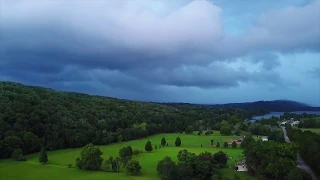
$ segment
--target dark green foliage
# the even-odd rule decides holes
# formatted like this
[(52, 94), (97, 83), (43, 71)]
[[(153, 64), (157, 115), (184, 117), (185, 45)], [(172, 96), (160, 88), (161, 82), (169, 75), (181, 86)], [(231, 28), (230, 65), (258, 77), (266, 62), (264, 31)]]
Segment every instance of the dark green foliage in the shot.
[(177, 166), (171, 159), (170, 157), (166, 156), (163, 160), (159, 161), (157, 165), (157, 170), (159, 177), (163, 180), (176, 180), (178, 175), (178, 171)]
[(180, 137), (177, 137), (175, 141), (175, 145), (178, 147), (182, 146), (181, 145), (181, 141)]
[(166, 145), (168, 146), (168, 142)]
[(293, 128), (288, 124), (284, 127), (286, 127), (287, 133), (291, 141), (293, 141), (299, 145), (299, 149), (298, 150), (300, 155), (309, 166), (314, 169), (314, 172), (317, 172), (319, 176), (320, 174), (320, 134), (314, 133), (309, 131), (305, 131), (303, 132), (299, 129)]
[(293, 144), (289, 143), (279, 143), (271, 141), (266, 142), (258, 141), (252, 143), (249, 147), (245, 149), (244, 153), (246, 160), (247, 167), (250, 172), (254, 172), (258, 178), (265, 177), (263, 178), (275, 179), (277, 176), (277, 179), (285, 179), (286, 177), (292, 169), (296, 168), (297, 150), (297, 146)]
[(137, 175), (141, 170), (141, 166), (139, 162), (139, 161), (133, 159), (129, 161), (126, 167), (126, 173), (130, 175)]
[(207, 135), (213, 134), (213, 131), (211, 130), (207, 131), (206, 130), (205, 135)]
[[(4, 132), (0, 134), (0, 158), (10, 158), (15, 148), (21, 148), (25, 155), (26, 154), (38, 152), (42, 145), (48, 150), (82, 147), (90, 143), (97, 145), (104, 145), (119, 142), (143, 138), (149, 135), (161, 133), (166, 133), (183, 132), (190, 124), (195, 129), (201, 129), (200, 124), (206, 124), (207, 127), (219, 130), (221, 121), (225, 120), (232, 125), (239, 123), (253, 115), (259, 115), (263, 112), (259, 110), (223, 109), (206, 106), (186, 106), (150, 103), (123, 100), (98, 96), (92, 96), (84, 94), (64, 92), (38, 87), (25, 86), (17, 83), (5, 82), (0, 82), (0, 132)], [(215, 117), (213, 121), (211, 117)]]
[(220, 147), (220, 143), (218, 142), (217, 141), (216, 147)]
[(161, 145), (164, 147), (166, 144), (166, 139), (163, 137), (161, 140)]
[(102, 153), (99, 148), (95, 146), (92, 144), (87, 144), (82, 150), (79, 157), (76, 160), (76, 165), (79, 169), (90, 170), (94, 170), (96, 171), (101, 169), (101, 165), (103, 160), (102, 156), (101, 158)]
[(223, 147), (226, 148), (230, 145), (226, 142), (224, 142)]
[(215, 163), (221, 168), (225, 167), (226, 163), (227, 165), (228, 158), (226, 154), (221, 151), (220, 151), (216, 153), (215, 153), (213, 157)]
[(192, 134), (193, 132), (193, 128), (190, 124), (189, 126), (187, 126), (186, 130), (185, 128), (185, 133), (188, 134)]
[(203, 130), (199, 130), (198, 133), (198, 135), (202, 135), (203, 134)]
[(240, 147), (243, 148), (249, 148), (255, 141), (253, 137), (251, 136), (253, 135), (249, 135), (247, 136), (246, 136), (244, 140), (241, 142)]
[(103, 161), (102, 165), (101, 166), (101, 170), (107, 172), (111, 171), (112, 169), (112, 165), (113, 157), (109, 157), (109, 159)]
[(110, 161), (111, 163), (112, 171), (115, 172), (119, 173), (120, 171), (121, 165), (122, 167), (121, 158), (119, 157), (117, 157), (113, 159), (112, 156)]
[(155, 145), (155, 149), (157, 149), (157, 145)]
[(214, 143), (214, 139), (211, 139), (210, 141), (211, 145), (212, 147)]
[(159, 176), (163, 179), (181, 180), (202, 179), (210, 179), (214, 175), (220, 179), (221, 175), (217, 172), (217, 168), (221, 168), (225, 166), (227, 162), (226, 154), (220, 151), (214, 155), (208, 152), (204, 152), (199, 154), (198, 156), (194, 153), (189, 152), (185, 149), (179, 151), (177, 156), (178, 160), (178, 164), (177, 165), (172, 161), (170, 157), (166, 157), (158, 163), (157, 169)]
[(231, 124), (224, 120), (223, 122), (222, 120), (220, 127), (221, 125), (220, 130), (220, 134), (222, 135), (227, 135), (225, 136), (230, 135), (231, 135), (232, 131), (232, 127)]
[(47, 163), (48, 161), (48, 157), (46, 151), (44, 147), (42, 147), (40, 153), (39, 158), (39, 162), (43, 164)]
[(235, 173), (233, 180), (241, 180), (240, 176), (236, 174)]
[(136, 149), (133, 151), (133, 155), (137, 155), (141, 154), (141, 151), (138, 149)]
[(305, 171), (301, 169), (296, 167), (297, 168), (292, 169), (287, 176), (287, 178), (285, 179), (290, 180), (312, 180), (312, 177)]
[(147, 152), (151, 152), (153, 149), (151, 142), (148, 140), (145, 146), (145, 149)]
[(237, 144), (234, 140), (231, 145), (233, 147), (231, 148), (236, 148), (237, 146)]
[(26, 161), (26, 157), (24, 156), (23, 155), (22, 151), (19, 147), (18, 149), (15, 149), (12, 155), (12, 159), (18, 161)]
[(121, 159), (122, 164), (125, 166), (126, 166), (129, 160), (131, 160), (133, 153), (131, 146), (126, 146), (128, 147), (124, 147), (119, 150), (119, 155)]
[(72, 164), (69, 164), (67, 165), (69, 169), (70, 168), (72, 167)]

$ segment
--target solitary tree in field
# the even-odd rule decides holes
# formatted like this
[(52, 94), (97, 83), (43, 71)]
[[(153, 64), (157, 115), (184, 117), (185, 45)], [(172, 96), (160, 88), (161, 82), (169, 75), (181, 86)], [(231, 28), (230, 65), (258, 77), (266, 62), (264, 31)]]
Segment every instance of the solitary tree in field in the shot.
[(148, 152), (151, 152), (153, 149), (151, 142), (150, 143), (149, 139), (145, 146), (145, 150)]
[(218, 142), (217, 141), (216, 147), (220, 147), (220, 143)]
[(79, 157), (76, 160), (76, 165), (79, 169), (92, 170), (100, 170), (101, 168), (102, 163), (103, 159), (101, 156), (103, 154), (100, 149), (92, 144), (87, 144), (82, 150)]
[(166, 139), (163, 137), (161, 140), (161, 145), (164, 147), (166, 144)]
[(39, 162), (43, 164), (47, 163), (48, 161), (48, 157), (44, 147), (42, 147), (41, 150), (39, 158)]
[(214, 140), (215, 139), (211, 139), (211, 146), (213, 146)]
[(181, 141), (180, 137), (177, 137), (175, 143), (175, 144), (177, 147), (181, 146)]
[(237, 146), (236, 142), (234, 141), (233, 140), (232, 147), (232, 148), (236, 148)]
[(223, 147), (226, 148), (230, 145), (226, 142), (224, 142)]

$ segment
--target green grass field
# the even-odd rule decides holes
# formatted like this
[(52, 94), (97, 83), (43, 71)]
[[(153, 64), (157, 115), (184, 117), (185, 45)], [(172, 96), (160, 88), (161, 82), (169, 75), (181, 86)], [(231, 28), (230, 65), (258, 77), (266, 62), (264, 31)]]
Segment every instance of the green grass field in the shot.
[[(165, 137), (169, 145), (168, 147), (159, 148), (150, 153), (143, 153), (135, 157), (140, 163), (142, 167), (142, 173), (138, 176), (128, 176), (123, 173), (117, 173), (96, 172), (79, 170), (74, 167), (76, 157), (80, 155), (81, 148), (52, 151), (48, 152), (49, 163), (45, 165), (38, 164), (38, 153), (29, 155), (28, 154), (26, 162), (18, 162), (10, 160), (0, 160), (0, 180), (41, 180), (46, 179), (50, 180), (63, 179), (78, 179), (76, 180), (89, 179), (96, 180), (105, 179), (116, 180), (129, 179), (150, 180), (159, 179), (156, 171), (156, 167), (159, 160), (166, 156), (170, 156), (173, 160), (177, 160), (177, 153), (182, 149), (186, 149), (197, 154), (206, 151), (213, 153), (215, 153), (221, 150), (233, 158), (228, 161), (227, 167), (221, 170), (223, 176), (233, 179), (234, 175), (237, 174), (243, 179), (255, 179), (255, 178), (248, 176), (247, 173), (234, 171), (234, 164), (242, 159), (242, 149), (238, 148), (234, 149), (230, 148), (216, 148), (210, 146), (210, 139), (213, 139), (221, 144), (226, 141), (229, 142), (233, 139), (238, 138), (235, 136), (222, 136), (216, 131), (212, 136), (199, 136), (195, 134), (191, 135), (181, 134), (161, 134), (149, 137), (139, 140), (125, 142), (104, 146), (100, 146), (100, 148), (103, 153), (103, 158), (106, 159), (110, 156), (118, 156), (119, 149), (125, 146), (131, 145), (133, 149), (137, 149), (144, 150), (145, 143), (149, 140), (152, 142), (153, 148), (155, 145), (159, 146), (162, 137)], [(177, 136), (181, 137), (182, 143), (181, 147), (175, 147), (174, 143)], [(73, 168), (68, 168), (67, 164), (72, 164)]]
[(303, 131), (309, 131), (314, 132), (320, 134), (320, 128), (299, 128)]

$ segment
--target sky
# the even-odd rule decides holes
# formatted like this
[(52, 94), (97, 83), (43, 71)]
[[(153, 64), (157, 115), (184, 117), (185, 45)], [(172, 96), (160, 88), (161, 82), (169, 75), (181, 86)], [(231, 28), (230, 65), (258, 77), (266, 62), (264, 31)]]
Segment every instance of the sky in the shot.
[(320, 0), (284, 0), (278, 1), (258, 0), (131, 0), (0, 0), (0, 81), (12, 81), (30, 85), (43, 86), (59, 90), (79, 92), (133, 100), (163, 102), (179, 102), (213, 104), (285, 99), (302, 102), (314, 106), (320, 106)]

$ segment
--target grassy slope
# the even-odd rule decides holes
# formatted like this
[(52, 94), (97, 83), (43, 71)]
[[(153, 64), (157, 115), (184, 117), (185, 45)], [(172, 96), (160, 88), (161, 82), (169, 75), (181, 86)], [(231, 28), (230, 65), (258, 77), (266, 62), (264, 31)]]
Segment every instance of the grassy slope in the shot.
[[(135, 179), (148, 180), (159, 179), (157, 175), (156, 168), (157, 162), (165, 156), (169, 156), (174, 160), (176, 160), (178, 151), (182, 149), (188, 149), (190, 152), (199, 153), (206, 151), (214, 153), (221, 150), (233, 157), (228, 161), (228, 165), (233, 169), (226, 168), (221, 170), (224, 176), (231, 178), (237, 173), (241, 178), (249, 178), (246, 173), (234, 172), (233, 167), (234, 163), (242, 159), (237, 157), (242, 155), (242, 149), (238, 148), (237, 149), (227, 148), (212, 148), (210, 145), (210, 139), (214, 139), (216, 144), (217, 140), (222, 146), (222, 142), (229, 141), (236, 138), (235, 136), (221, 136), (217, 131), (211, 136), (204, 136), (180, 134), (161, 134), (153, 136), (140, 140), (119, 143), (106, 146), (100, 146), (100, 148), (103, 152), (103, 158), (106, 159), (110, 156), (117, 156), (120, 148), (130, 145), (135, 149), (139, 149), (143, 150), (146, 142), (148, 140), (152, 141), (153, 147), (157, 145), (159, 146), (161, 138), (164, 136), (169, 144), (169, 147), (160, 148), (150, 153), (144, 153), (134, 157), (140, 161), (142, 168), (142, 172), (141, 176), (128, 176), (123, 173), (118, 174), (112, 173), (96, 172), (84, 171), (73, 168), (67, 168), (67, 164), (72, 164), (74, 167), (75, 158), (79, 156), (81, 148), (73, 149), (58, 150), (56, 151), (48, 152), (49, 162), (47, 165), (40, 165), (38, 162), (38, 154), (33, 154), (28, 156), (28, 162), (16, 162), (9, 160), (4, 160), (0, 161), (0, 179), (12, 180), (21, 179), (27, 180), (30, 179), (34, 180), (41, 179), (94, 179), (114, 179), (118, 180), (125, 179)], [(178, 148), (174, 146), (175, 138), (180, 135), (182, 142), (182, 146)], [(201, 144), (204, 146), (201, 148)]]
[(320, 135), (320, 128), (299, 128), (303, 131), (307, 131), (307, 130), (312, 132), (319, 133)]

